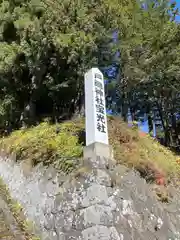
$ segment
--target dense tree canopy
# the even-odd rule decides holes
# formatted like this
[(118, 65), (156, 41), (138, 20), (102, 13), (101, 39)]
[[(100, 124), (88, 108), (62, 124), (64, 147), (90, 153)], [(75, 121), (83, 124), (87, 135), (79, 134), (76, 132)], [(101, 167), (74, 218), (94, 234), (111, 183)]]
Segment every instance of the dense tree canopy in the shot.
[[(51, 0), (0, 0), (0, 125), (2, 130), (18, 128), (24, 125), (36, 124), (43, 118), (48, 116), (54, 121), (71, 117), (76, 114), (81, 113), (84, 99), (83, 76), (86, 70), (94, 66), (102, 67), (109, 66), (112, 62), (116, 64), (118, 71), (116, 86), (116, 94), (117, 101), (116, 107), (122, 114), (126, 121), (129, 108), (133, 119), (136, 120), (137, 112), (148, 114), (149, 125), (151, 133), (153, 119), (157, 113), (161, 121), (163, 128), (165, 144), (169, 146), (180, 146), (180, 127), (177, 118), (180, 107), (180, 25), (175, 22), (175, 16), (178, 12), (174, 3), (164, 0), (159, 1), (147, 0), (142, 1), (130, 0)], [(112, 35), (115, 30), (118, 34), (118, 41), (112, 41)], [(113, 58), (118, 50), (120, 58)], [(108, 90), (113, 93), (112, 83)]]
[(146, 113), (148, 116), (150, 131), (152, 131), (152, 121), (156, 116), (157, 114), (163, 128), (164, 134), (164, 143), (169, 146), (180, 147), (180, 130), (178, 120), (178, 114), (180, 114), (179, 96), (180, 86), (180, 25), (174, 21), (177, 10), (174, 3), (169, 5), (169, 1), (144, 1), (143, 7), (136, 3), (131, 12), (131, 17), (127, 28), (124, 32), (120, 33), (120, 48), (121, 58), (119, 84), (121, 101), (120, 102), (120, 106), (122, 106), (122, 114), (125, 120), (127, 120), (127, 112), (130, 107), (133, 121), (135, 118), (135, 112)]
[(1, 17), (0, 24), (0, 79), (1, 87), (0, 91), (1, 99), (1, 124), (4, 125), (7, 119), (8, 125), (19, 126), (21, 120), (28, 120), (28, 124), (34, 122), (43, 115), (51, 115), (56, 116), (65, 114), (67, 116), (74, 114), (81, 105), (83, 91), (83, 74), (90, 67), (98, 65), (103, 65), (105, 61), (109, 61), (113, 50), (106, 52), (105, 57), (103, 54), (110, 42), (114, 23), (110, 8), (106, 1), (86, 1), (56, 0), (52, 1), (46, 0), (39, 1), (35, 0), (30, 1), (24, 0), (11, 0), (7, 1), (1, 1), (0, 6)]

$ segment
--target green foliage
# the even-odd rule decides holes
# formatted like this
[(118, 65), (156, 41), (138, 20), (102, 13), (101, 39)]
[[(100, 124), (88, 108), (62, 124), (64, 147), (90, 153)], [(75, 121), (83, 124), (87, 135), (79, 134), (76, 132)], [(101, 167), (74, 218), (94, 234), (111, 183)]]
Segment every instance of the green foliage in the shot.
[[(180, 75), (180, 46), (179, 42), (180, 30), (180, 25), (174, 21), (174, 17), (177, 12), (175, 5), (171, 4), (166, 0), (153, 2), (155, 1), (115, 0), (96, 1), (58, 0), (31, 0), (13, 1), (8, 0), (0, 2), (0, 119), (1, 130), (16, 129), (25, 126), (35, 125), (47, 116), (51, 118), (52, 122), (57, 122), (62, 119), (69, 119), (74, 115), (83, 113), (83, 100), (84, 96), (83, 77), (86, 70), (94, 66), (103, 67), (111, 63), (115, 52), (119, 50), (121, 55), (120, 64), (120, 72), (117, 87), (121, 100), (118, 109), (122, 109), (124, 119), (126, 120), (128, 106), (133, 107), (134, 111), (137, 110), (137, 106), (142, 109), (146, 109), (148, 115), (152, 118), (152, 114), (155, 104), (162, 117), (166, 141), (166, 145), (171, 146), (176, 144), (179, 134), (175, 123), (171, 124), (168, 116), (179, 112), (179, 102), (176, 97), (180, 89), (179, 79)], [(112, 42), (112, 34), (115, 29), (119, 32), (119, 42)], [(109, 86), (108, 92), (112, 92), (113, 86)], [(168, 140), (168, 135), (172, 135), (172, 140)], [(143, 3), (146, 7), (142, 8)], [(170, 126), (171, 131), (167, 130)]]
[[(15, 111), (6, 110), (6, 115), (12, 114), (12, 119), (6, 118), (6, 119), (13, 129), (22, 125), (22, 115), (24, 122), (28, 125), (35, 123), (46, 116), (51, 116), (53, 120), (65, 115), (67, 118), (78, 111), (81, 106), (81, 101), (83, 94), (83, 76), (86, 70), (95, 65), (103, 65), (104, 63), (102, 50), (106, 49), (111, 39), (111, 34), (115, 25), (113, 14), (109, 5), (103, 1), (81, 1), (57, 0), (51, 1), (47, 0), (32, 1), (0, 1), (0, 8), (0, 86), (1, 84), (0, 96), (3, 102), (7, 95), (15, 100)], [(111, 58), (113, 51), (109, 47), (106, 56), (106, 61)], [(44, 105), (48, 106), (45, 109)]]
[[(102, 67), (106, 66), (111, 62), (116, 50), (120, 50), (120, 72), (117, 86), (120, 99), (118, 108), (122, 110), (123, 119), (127, 120), (128, 107), (133, 117), (132, 121), (135, 121), (135, 112), (139, 109), (147, 114), (149, 118), (150, 132), (152, 132), (152, 123), (154, 107), (158, 112), (162, 122), (166, 146), (176, 147), (180, 142), (180, 128), (175, 117), (180, 108), (179, 94), (180, 86), (180, 25), (174, 21), (174, 17), (177, 12), (175, 5), (170, 4), (167, 0), (152, 1), (120, 0), (91, 1), (73, 0), (31, 0), (13, 1), (0, 1), (0, 129), (8, 131), (23, 127), (36, 126), (45, 117), (49, 117), (53, 123), (69, 119), (74, 115), (82, 113), (82, 108), (84, 95), (83, 76), (86, 70), (94, 66)], [(39, 126), (17, 131), (3, 141), (8, 152), (16, 151), (17, 160), (28, 159), (34, 164), (41, 162), (48, 164), (52, 163), (68, 172), (74, 168), (72, 161), (63, 158), (82, 156), (82, 146), (78, 144), (78, 139), (74, 134), (76, 127), (61, 124), (53, 125), (42, 122)], [(112, 34), (115, 29), (119, 32), (119, 42), (112, 43)], [(146, 158), (145, 153), (137, 153), (137, 162)], [(120, 152), (128, 162), (128, 153), (121, 148)], [(108, 85), (108, 92), (113, 92), (114, 85)], [(56, 127), (63, 128), (58, 135), (56, 132)], [(124, 146), (117, 143), (118, 149)], [(142, 8), (142, 4), (146, 4), (146, 8)]]
[[(7, 138), (1, 140), (1, 147), (4, 147), (8, 154), (14, 152), (18, 161), (25, 160), (31, 162), (33, 166), (41, 162), (45, 165), (53, 164), (56, 168), (61, 169), (66, 172), (73, 170), (75, 162), (72, 160), (75, 158), (79, 158), (82, 154), (82, 147), (80, 143), (77, 135), (81, 128), (72, 122), (66, 122), (62, 124), (51, 125), (46, 122), (44, 122), (36, 127), (30, 128), (26, 130), (19, 130), (14, 132)], [(57, 129), (59, 130), (57, 134)]]
[(163, 128), (164, 140), (164, 145), (171, 147), (176, 151), (180, 145), (179, 137), (180, 133), (176, 118), (180, 108), (179, 101), (180, 79), (180, 60), (180, 44), (179, 40), (180, 32), (180, 24), (175, 21), (175, 15), (178, 14), (178, 10), (174, 4), (170, 4), (168, 0), (158, 1), (143, 1), (138, 2), (130, 1), (131, 5), (126, 6), (129, 12), (128, 17), (128, 27), (122, 30), (119, 24), (119, 46), (121, 55), (120, 72), (118, 81), (118, 85), (120, 103), (124, 120), (127, 120), (127, 112), (130, 107), (133, 120), (136, 120), (135, 115), (137, 111), (148, 114), (149, 119), (150, 131), (152, 131), (152, 121), (154, 117), (154, 112), (158, 113)]
[[(145, 9), (137, 4), (133, 11), (131, 12), (131, 16), (128, 27), (124, 33), (121, 33), (121, 41), (120, 45), (122, 57), (122, 66), (124, 75), (129, 78), (129, 81), (136, 81), (151, 80), (155, 81), (155, 76), (160, 74), (167, 77), (171, 75), (169, 75), (174, 69), (173, 75), (174, 77), (179, 76), (178, 64), (179, 54), (179, 24), (178, 24), (171, 20), (171, 16), (172, 10), (170, 5), (169, 7), (169, 1), (164, 0), (160, 2), (154, 6), (150, 0), (148, 4), (146, 1), (141, 1), (141, 4), (147, 4)], [(160, 80), (158, 84), (161, 84)], [(134, 82), (135, 84), (138, 82)]]
[[(68, 121), (64, 123), (56, 125), (50, 125), (47, 123), (42, 123), (38, 126), (27, 130), (19, 130), (14, 132), (8, 137), (1, 140), (1, 145), (9, 154), (16, 153), (18, 161), (27, 160), (31, 161), (32, 165), (35, 165), (42, 162), (45, 165), (52, 165), (66, 173), (69, 173), (76, 169), (80, 165), (73, 159), (79, 159), (82, 155), (83, 146), (82, 145), (78, 134), (84, 130), (84, 121), (81, 119), (74, 121)], [(139, 171), (143, 167), (146, 172), (146, 168), (154, 168), (163, 173), (166, 179), (171, 180), (180, 175), (180, 166), (178, 162), (178, 157), (174, 155), (171, 151), (163, 147), (156, 141), (146, 134), (146, 136), (139, 134), (137, 128), (130, 128), (118, 118), (109, 117), (108, 119), (110, 144), (113, 146), (114, 150), (115, 158), (117, 162), (134, 168)]]
[(109, 121), (109, 134), (110, 144), (114, 147), (115, 158), (118, 162), (127, 166), (134, 168), (139, 172), (142, 167), (147, 174), (148, 178), (150, 173), (149, 174), (148, 168), (154, 168), (165, 176), (165, 178), (171, 181), (175, 176), (179, 176), (180, 172), (180, 166), (178, 163), (178, 157), (172, 152), (168, 149), (159, 144), (159, 143), (146, 134), (142, 134), (136, 129), (138, 128), (133, 128), (127, 127), (127, 124), (117, 118), (111, 119)]

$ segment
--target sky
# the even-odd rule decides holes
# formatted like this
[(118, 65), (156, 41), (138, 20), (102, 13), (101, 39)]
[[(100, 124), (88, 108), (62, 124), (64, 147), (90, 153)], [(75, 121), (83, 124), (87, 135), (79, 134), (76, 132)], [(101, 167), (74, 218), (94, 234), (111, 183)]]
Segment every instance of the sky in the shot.
[[(176, 0), (176, 5), (179, 9), (180, 12), (180, 0)], [(177, 16), (176, 19), (176, 21), (180, 22), (180, 16)], [(173, 0), (170, 1), (173, 2)]]

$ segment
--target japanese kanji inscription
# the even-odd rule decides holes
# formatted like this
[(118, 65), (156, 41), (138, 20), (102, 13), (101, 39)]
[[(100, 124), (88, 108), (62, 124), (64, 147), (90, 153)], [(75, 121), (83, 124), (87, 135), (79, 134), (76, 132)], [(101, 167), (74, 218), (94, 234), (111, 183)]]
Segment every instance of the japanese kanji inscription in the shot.
[(98, 68), (91, 68), (85, 75), (85, 103), (86, 125), (86, 145), (93, 144), (91, 143), (98, 142), (108, 144), (107, 120), (106, 113), (105, 99), (104, 82), (103, 75)]

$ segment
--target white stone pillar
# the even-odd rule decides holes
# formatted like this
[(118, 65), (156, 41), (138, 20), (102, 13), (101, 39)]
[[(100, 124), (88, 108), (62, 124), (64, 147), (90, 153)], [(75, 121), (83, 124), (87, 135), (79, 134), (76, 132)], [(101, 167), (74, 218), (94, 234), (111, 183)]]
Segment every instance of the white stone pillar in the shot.
[(85, 115), (86, 121), (85, 119), (86, 131), (86, 146), (84, 149), (84, 157), (90, 157), (95, 154), (99, 156), (110, 157), (111, 154), (109, 149), (108, 132), (107, 123), (106, 108), (105, 99), (104, 80), (103, 75), (99, 69), (97, 68), (91, 68), (85, 75)]

